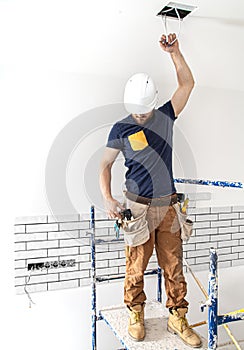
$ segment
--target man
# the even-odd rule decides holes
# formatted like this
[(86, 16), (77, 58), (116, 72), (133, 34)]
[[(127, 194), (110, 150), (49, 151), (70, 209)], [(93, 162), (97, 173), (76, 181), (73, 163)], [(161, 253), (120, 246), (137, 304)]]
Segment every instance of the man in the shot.
[[(123, 153), (128, 170), (126, 174), (126, 186), (127, 208), (131, 209), (133, 217), (140, 219), (131, 231), (131, 245), (126, 245), (126, 273), (124, 287), (124, 301), (127, 306), (130, 318), (128, 330), (130, 337), (136, 341), (141, 341), (145, 338), (144, 319), (144, 309), (146, 297), (143, 288), (143, 275), (155, 246), (159, 266), (163, 269), (167, 299), (166, 306), (169, 310), (168, 331), (176, 334), (188, 345), (195, 347), (200, 347), (202, 343), (200, 338), (189, 326), (185, 316), (188, 309), (188, 303), (185, 298), (187, 291), (185, 279), (183, 274), (182, 253), (182, 242), (180, 228), (176, 212), (172, 205), (178, 201), (172, 173), (172, 136), (174, 122), (186, 105), (194, 85), (194, 80), (192, 74), (179, 49), (179, 45), (175, 34), (169, 34), (167, 42), (165, 35), (161, 35), (160, 46), (163, 51), (169, 53), (174, 64), (177, 76), (178, 86), (171, 99), (160, 108), (155, 109), (158, 93), (152, 80), (146, 73), (134, 74), (128, 81), (125, 88), (124, 99), (125, 106), (130, 115), (114, 125), (110, 132), (106, 149), (101, 163), (100, 178), (100, 186), (109, 219), (120, 217), (120, 211), (125, 208), (111, 195), (111, 172), (112, 166), (120, 151)], [(147, 220), (150, 236), (143, 227), (138, 226), (143, 215)]]

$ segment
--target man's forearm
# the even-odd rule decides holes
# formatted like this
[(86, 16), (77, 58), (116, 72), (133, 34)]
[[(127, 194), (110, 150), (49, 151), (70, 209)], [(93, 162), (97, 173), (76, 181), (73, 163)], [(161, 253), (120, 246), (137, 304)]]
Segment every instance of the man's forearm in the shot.
[(100, 171), (100, 189), (103, 196), (103, 198), (107, 200), (112, 199), (111, 188), (111, 166), (107, 166), (109, 165), (102, 167)]
[(177, 52), (172, 52), (171, 55), (172, 60), (174, 64), (176, 70), (178, 85), (181, 86), (188, 86), (193, 88), (194, 84), (194, 79), (190, 69), (185, 60), (180, 50), (175, 51)]

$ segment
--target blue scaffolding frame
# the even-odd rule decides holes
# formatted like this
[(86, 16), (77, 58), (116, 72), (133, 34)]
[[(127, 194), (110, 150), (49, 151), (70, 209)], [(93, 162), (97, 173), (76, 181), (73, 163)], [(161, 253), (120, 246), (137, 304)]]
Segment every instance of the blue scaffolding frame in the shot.
[[(244, 320), (244, 312), (235, 311), (224, 315), (218, 315), (218, 287), (217, 258), (217, 254), (216, 249), (210, 247), (210, 265), (209, 270), (208, 293), (208, 299), (202, 307), (202, 311), (206, 307), (208, 307), (208, 350), (217, 350), (218, 334), (218, 326), (231, 322), (242, 320)], [(103, 319), (102, 314), (97, 315), (96, 298), (96, 283), (124, 278), (124, 276), (118, 276), (105, 278), (97, 277), (96, 274), (96, 244), (107, 242), (100, 239), (96, 241), (95, 232), (95, 210), (94, 206), (91, 206), (90, 215), (90, 220), (91, 236), (90, 240), (91, 252), (91, 274), (92, 296), (92, 350), (97, 350), (97, 337), (96, 322)], [(154, 270), (145, 272), (145, 275), (157, 275), (157, 301), (161, 303), (162, 301), (162, 272), (160, 266), (159, 268)], [(123, 239), (117, 239), (109, 242), (123, 242)]]
[(244, 312), (240, 312), (236, 311), (223, 315), (218, 315), (218, 283), (217, 262), (218, 258), (217, 257), (217, 253), (216, 249), (212, 248), (210, 250), (210, 265), (209, 270), (208, 293), (208, 299), (202, 307), (208, 306), (208, 350), (213, 350), (217, 349), (218, 333), (218, 326), (235, 321), (244, 320)]

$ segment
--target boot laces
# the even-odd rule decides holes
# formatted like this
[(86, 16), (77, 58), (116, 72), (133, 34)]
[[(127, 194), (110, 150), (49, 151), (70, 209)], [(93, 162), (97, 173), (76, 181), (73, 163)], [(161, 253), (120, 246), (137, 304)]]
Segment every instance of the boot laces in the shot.
[(187, 329), (191, 328), (190, 327), (186, 318), (185, 317), (181, 317), (179, 318), (180, 324), (180, 328), (182, 333), (185, 329), (189, 328)]
[(137, 311), (134, 311), (133, 309), (132, 313), (132, 317), (134, 322), (136, 323), (141, 322), (141, 312)]

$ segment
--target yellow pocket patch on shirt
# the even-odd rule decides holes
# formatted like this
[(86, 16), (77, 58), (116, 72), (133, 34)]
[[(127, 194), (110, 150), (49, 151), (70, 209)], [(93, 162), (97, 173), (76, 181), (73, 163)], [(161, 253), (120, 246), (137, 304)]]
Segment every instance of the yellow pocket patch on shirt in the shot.
[(145, 135), (143, 131), (139, 131), (141, 132), (138, 132), (129, 136), (128, 137), (129, 141), (131, 146), (134, 151), (142, 150), (149, 145), (148, 144), (148, 143)]

